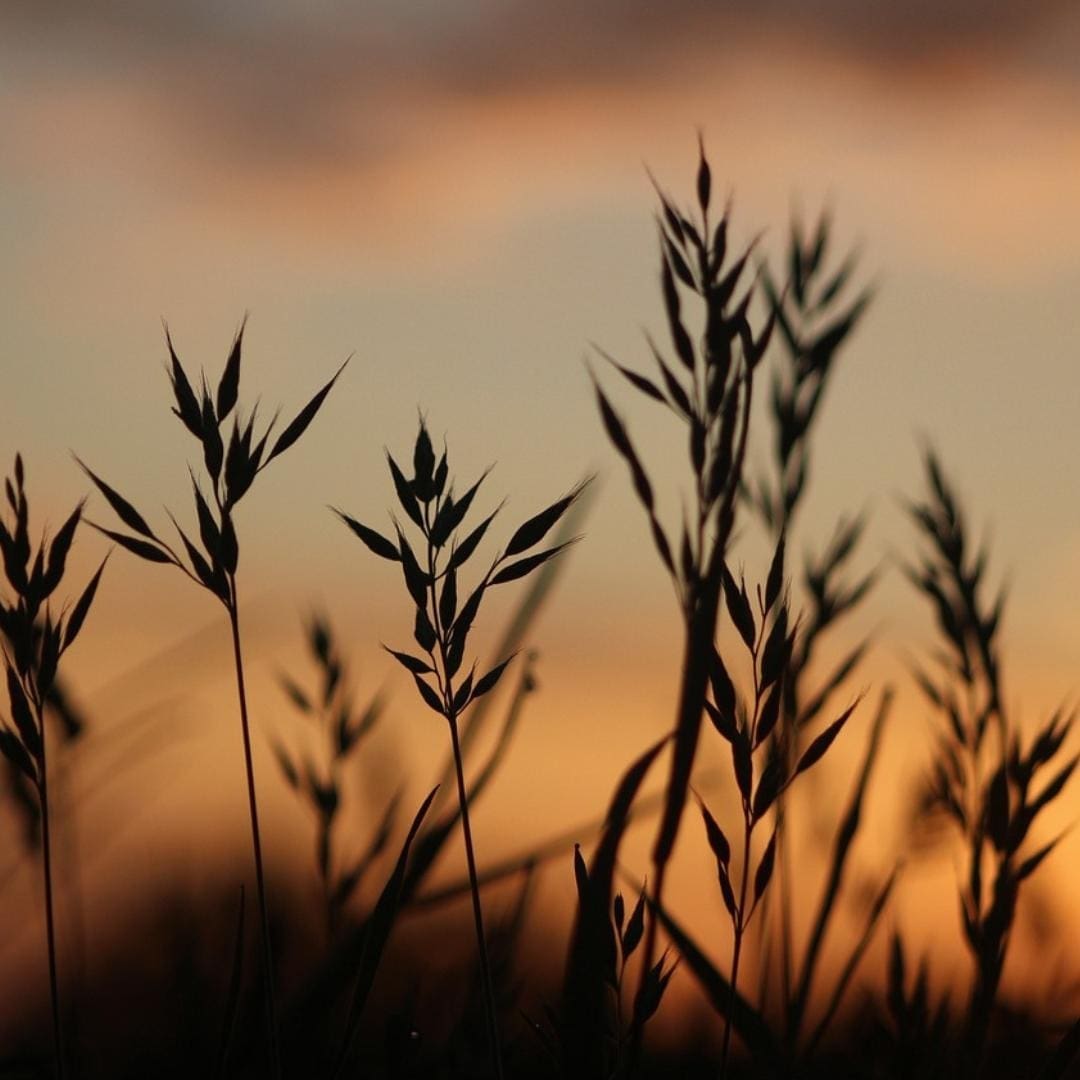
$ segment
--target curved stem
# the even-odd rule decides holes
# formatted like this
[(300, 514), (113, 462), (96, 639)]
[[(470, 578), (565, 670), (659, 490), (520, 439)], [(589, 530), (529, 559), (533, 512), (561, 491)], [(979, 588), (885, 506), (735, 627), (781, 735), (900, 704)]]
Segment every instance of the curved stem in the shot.
[(264, 1000), (270, 1048), (271, 1068), (274, 1080), (280, 1080), (282, 1073), (274, 985), (274, 972), (257, 805), (255, 781), (240, 639), (235, 577), (230, 575), (231, 602), (228, 607), (232, 636), (246, 771), (247, 788), (257, 889), (261, 920), (261, 932), (264, 974)]

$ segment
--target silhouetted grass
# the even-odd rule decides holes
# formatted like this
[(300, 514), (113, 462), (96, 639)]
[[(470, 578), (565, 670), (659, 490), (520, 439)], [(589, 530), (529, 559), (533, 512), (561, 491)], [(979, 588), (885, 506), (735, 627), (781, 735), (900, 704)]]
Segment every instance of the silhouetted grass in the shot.
[(81, 632), (104, 570), (103, 562), (70, 611), (55, 613), (49, 601), (63, 581), (67, 560), (82, 514), (82, 502), (67, 518), (49, 543), (44, 535), (35, 553), (30, 539), (29, 510), (22, 457), (16, 456), (12, 477), (5, 479), (5, 493), (11, 524), (0, 520), (0, 545), (10, 600), (0, 603), (0, 628), (9, 648), (4, 648), (4, 663), (11, 724), (0, 726), (0, 752), (35, 791), (40, 823), (49, 983), (53, 1032), (53, 1061), (56, 1075), (62, 1079), (67, 1073), (57, 957), (49, 784), (49, 760), (46, 709), (54, 695), (60, 659)]
[[(832, 269), (831, 217), (823, 212), (809, 236), (796, 216), (790, 227), (786, 256), (789, 287), (781, 291), (767, 266), (763, 272), (766, 291), (775, 309), (780, 349), (771, 371), (769, 402), (771, 466), (746, 485), (745, 497), (776, 544), (788, 535), (810, 488), (812, 439), (826, 391), (835, 375), (840, 354), (866, 311), (872, 293), (865, 288), (850, 297), (857, 264), (856, 253), (849, 253)], [(813, 660), (825, 649), (837, 623), (861, 605), (876, 581), (876, 572), (865, 573), (853, 585), (842, 580), (864, 533), (864, 518), (840, 519), (832, 537), (821, 555), (806, 554), (803, 559), (800, 626), (788, 659), (781, 707), (790, 722), (777, 725), (772, 736), (776, 755), (792, 766), (812, 727), (833, 696), (850, 682), (870, 644), (865, 638), (844, 654), (822, 679)], [(794, 885), (786, 826), (786, 796), (781, 792), (776, 804), (778, 882), (772, 914), (779, 932), (764, 943), (779, 944), (780, 983), (788, 1053), (796, 1054), (828, 929), (835, 916), (881, 738), (893, 696), (886, 687), (873, 723), (862, 767), (855, 778), (849, 803), (837, 824), (828, 871), (802, 956), (797, 955), (791, 910)], [(866, 942), (864, 935), (846, 961), (823, 1018), (809, 1038), (807, 1049), (811, 1053), (839, 1004)], [(870, 911), (869, 933), (886, 902), (894, 877), (890, 876)], [(766, 952), (760, 997), (764, 1003), (772, 965)]]
[(413, 452), (413, 478), (407, 479), (389, 452), (387, 458), (399, 506), (421, 535), (420, 556), (415, 555), (400, 524), (395, 520), (396, 543), (341, 511), (336, 511), (348, 527), (375, 555), (401, 564), (406, 588), (415, 608), (414, 638), (427, 659), (387, 647), (387, 651), (412, 675), (423, 703), (446, 720), (451, 738), (484, 993), (490, 1050), (497, 1078), (504, 1075), (496, 1005), (482, 911), (458, 722), (471, 704), (493, 690), (513, 656), (507, 657), (476, 679), (476, 664), (463, 676), (468, 638), (487, 590), (526, 577), (566, 549), (571, 541), (533, 552), (580, 495), (581, 485), (520, 525), (476, 585), (459, 596), (458, 573), (475, 554), (499, 508), (462, 534), (465, 522), (486, 473), (456, 497), (446, 449), (437, 460), (425, 423), (421, 421)]
[[(125, 549), (148, 562), (174, 566), (222, 603), (227, 613), (231, 630), (246, 775), (246, 780), (263, 950), (263, 974), (268, 1040), (273, 1075), (280, 1079), (281, 1067), (269, 917), (241, 643), (236, 573), (239, 559), (239, 542), (233, 519), (235, 509), (262, 470), (299, 440), (318, 412), (345, 365), (315, 395), (270, 443), (276, 416), (259, 436), (255, 436), (256, 407), (242, 422), (238, 407), (242, 341), (245, 326), (240, 326), (216, 389), (212, 395), (204, 374), (199, 395), (195, 393), (166, 331), (171, 363), (170, 375), (175, 399), (174, 414), (200, 445), (214, 508), (210, 506), (193, 471), (189, 466), (202, 548), (192, 540), (175, 519), (171, 518), (187, 557), (187, 562), (166, 542), (160, 538), (133, 505), (80, 461), (81, 465), (130, 533), (120, 533), (98, 526), (101, 532)], [(234, 419), (227, 446), (221, 432), (231, 413)]]
[(961, 835), (969, 868), (960, 888), (963, 936), (974, 961), (975, 976), (966, 1016), (962, 1069), (965, 1075), (976, 1077), (982, 1060), (1012, 931), (1021, 885), (1055, 848), (1061, 836), (1032, 849), (1028, 835), (1038, 815), (1061, 794), (1080, 760), (1076, 755), (1056, 764), (1076, 714), (1060, 710), (1050, 717), (1026, 748), (1004, 702), (998, 637), (1005, 601), (1003, 588), (987, 603), (984, 586), (989, 552), (985, 544), (975, 549), (968, 534), (965, 518), (935, 455), (928, 451), (925, 461), (929, 492), (925, 501), (910, 505), (910, 513), (928, 543), (928, 553), (904, 569), (907, 577), (932, 604), (943, 647), (935, 654), (935, 673), (917, 669), (914, 678), (941, 719), (934, 764), (919, 805), (924, 813), (943, 815)]
[[(855, 978), (888, 911), (901, 862), (869, 886), (851, 936), (827, 973), (827, 946), (851, 893), (849, 879), (895, 691), (874, 689), (863, 747), (847, 775), (815, 790), (815, 808), (788, 796), (797, 779), (823, 761), (867, 694), (850, 689), (870, 640), (825, 663), (834, 628), (870, 594), (878, 571), (853, 574), (866, 517), (841, 517), (824, 549), (797, 562), (791, 554), (825, 393), (871, 295), (855, 289), (855, 258), (833, 259), (830, 218), (789, 233), (782, 285), (766, 266), (748, 280), (755, 246), (729, 253), (729, 209), (714, 210), (711, 166), (700, 148), (693, 212), (659, 194), (660, 283), (669, 344), (647, 343), (656, 371), (649, 376), (600, 353), (638, 393), (672, 414), (687, 436), (690, 496), (674, 532), (628, 425), (593, 376), (602, 427), (629, 474), (678, 604), (683, 651), (673, 712), (625, 767), (601, 817), (552, 835), (524, 836), (515, 855), (484, 864), (474, 841), (471, 814), (502, 768), (537, 686), (530, 626), (575, 535), (586, 480), (519, 525), (487, 564), (479, 558), (501, 508), (475, 513), (486, 476), (460, 486), (421, 418), (407, 468), (386, 453), (397, 506), (388, 531), (334, 511), (371, 552), (401, 569), (415, 641), (383, 646), (415, 683), (418, 707), (446, 723), (450, 752), (441, 778), (458, 796), (440, 803), (438, 784), (399, 822), (409, 777), (402, 768), (353, 852), (340, 832), (362, 818), (343, 780), (385, 711), (382, 693), (358, 695), (348, 648), (321, 614), (304, 625), (314, 675), (279, 675), (291, 714), (311, 735), (277, 734), (270, 742), (282, 777), (314, 819), (314, 867), (322, 892), (319, 932), (311, 934), (310, 887), (272, 874), (261, 843), (239, 618), (236, 507), (264, 468), (305, 434), (341, 369), (275, 438), (238, 409), (242, 326), (215, 389), (192, 386), (167, 336), (175, 414), (196, 440), (206, 473), (192, 479), (199, 542), (173, 518), (179, 541), (171, 547), (123, 495), (82, 465), (127, 531), (99, 530), (140, 559), (176, 567), (225, 607), (232, 641), (260, 922), (261, 971), (245, 964), (245, 889), (223, 888), (187, 903), (166, 887), (152, 923), (134, 926), (99, 986), (60, 1005), (46, 717), (73, 734), (82, 724), (57, 682), (57, 664), (84, 624), (104, 563), (71, 608), (54, 609), (82, 505), (33, 551), (21, 457), (5, 487), (11, 522), (0, 520), (7, 594), (0, 607), (10, 722), (0, 725), (0, 747), (28, 851), (42, 854), (52, 1044), (36, 1029), (0, 1053), (0, 1075), (167, 1076), (568, 1077), (574, 1080), (645, 1080), (652, 1077), (1064, 1077), (1080, 1047), (1080, 1027), (1003, 1000), (1000, 990), (1022, 888), (1060, 841), (1033, 835), (1041, 812), (1061, 796), (1079, 761), (1064, 750), (1074, 715), (1064, 708), (1027, 736), (1006, 706), (999, 639), (1004, 593), (986, 599), (987, 548), (974, 549), (957, 499), (934, 455), (927, 454), (928, 495), (909, 506), (925, 550), (904, 560), (905, 574), (932, 606), (942, 646), (914, 677), (939, 720), (918, 817), (949, 822), (964, 859), (957, 930), (972, 959), (971, 990), (962, 1006), (935, 988), (935, 966), (895, 930), (875, 990), (857, 992)], [(664, 885), (688, 800), (697, 802), (717, 881), (715, 899), (726, 955), (688, 931)], [(677, 1049), (644, 1037), (674, 981), (690, 976), (708, 1005)], [(531, 578), (489, 665), (470, 659), (482, 605), (498, 587)], [(568, 941), (544, 940), (540, 965), (522, 966), (552, 922), (533, 901), (536, 878), (551, 866), (575, 912)], [(819, 891), (808, 882), (809, 853), (795, 847), (799, 813), (835, 813)], [(768, 538), (759, 585), (734, 565), (731, 550), (743, 510), (755, 514)], [(770, 370), (766, 468), (749, 467), (755, 381)], [(648, 873), (624, 863), (627, 830), (643, 820), (655, 828)], [(460, 828), (466, 856), (462, 876), (433, 884), (434, 866)], [(93, 1031), (98, 1052), (78, 1056), (61, 1029), (70, 1011)], [(720, 772), (700, 768), (703, 718), (723, 752)], [(476, 947), (462, 946), (454, 902), (468, 899)], [(502, 721), (477, 761), (484, 715)], [(506, 672), (502, 713), (485, 712)], [(658, 792), (645, 788), (658, 763), (667, 771)]]
[[(773, 316), (755, 337), (748, 312), (758, 289), (756, 281), (736, 297), (753, 245), (728, 265), (728, 211), (714, 222), (710, 220), (712, 172), (702, 147), (697, 176), (697, 221), (679, 212), (668, 198), (660, 193), (661, 287), (675, 362), (670, 362), (650, 339), (649, 346), (661, 377), (659, 384), (610, 358), (612, 365), (642, 394), (668, 408), (687, 429), (694, 503), (677, 544), (672, 544), (659, 519), (653, 487), (625, 426), (597, 383), (596, 393), (604, 426), (613, 445), (629, 466), (637, 496), (647, 514), (657, 552), (674, 585), (684, 625), (684, 654), (666, 799), (653, 850), (652, 898), (655, 906), (661, 903), (667, 866), (673, 852), (687, 798), (714, 657), (714, 641), (724, 583), (726, 548), (733, 528), (748, 439), (755, 369), (764, 355), (773, 328)], [(680, 287), (704, 304), (704, 330), (696, 347), (683, 321)], [(657, 920), (649, 917), (637, 997), (643, 1001), (654, 964)], [(631, 1051), (631, 1065), (640, 1051), (641, 1025)]]
[(333, 857), (332, 830), (342, 811), (341, 772), (377, 724), (385, 706), (382, 695), (377, 692), (363, 709), (356, 710), (347, 664), (339, 649), (329, 622), (323, 617), (313, 615), (306, 628), (307, 645), (319, 670), (320, 687), (311, 695), (285, 673), (279, 679), (288, 698), (309, 725), (315, 725), (322, 748), (318, 755), (296, 753), (277, 740), (272, 745), (285, 781), (309, 804), (317, 820), (316, 863), (325, 900), (328, 936), (332, 940), (342, 906), (346, 905), (391, 837), (400, 798), (392, 799), (366, 850), (345, 868)]

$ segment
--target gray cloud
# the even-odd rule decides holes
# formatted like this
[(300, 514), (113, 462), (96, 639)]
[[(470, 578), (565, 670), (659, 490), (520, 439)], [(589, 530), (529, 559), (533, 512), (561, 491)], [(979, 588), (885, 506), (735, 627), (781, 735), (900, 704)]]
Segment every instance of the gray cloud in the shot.
[(771, 36), (812, 53), (822, 49), (863, 66), (884, 80), (916, 77), (922, 66), (963, 59), (962, 71), (993, 75), (997, 69), (1044, 63), (1055, 77), (1073, 77), (1066, 58), (1079, 55), (1080, 26), (1072, 25), (1073, 49), (1046, 49), (1045, 40), (1073, 7), (1073, 0), (912, 0), (903, 4), (865, 0), (757, 0), (752, 13), (735, 0), (616, 0), (521, 2), (486, 0), (372, 0), (348, 10), (330, 0), (289, 3), (279, 0), (134, 4), (110, 0), (9, 0), (0, 16), (0, 36), (23, 54), (19, 70), (31, 81), (77, 83), (80, 77), (110, 84), (146, 103), (183, 144), (203, 155), (240, 158), (256, 167), (376, 160), (420, 133), (423, 100), (448, 94), (494, 97), (524, 89), (587, 85), (645, 84), (679, 66), (723, 65), (749, 48), (766, 49)]

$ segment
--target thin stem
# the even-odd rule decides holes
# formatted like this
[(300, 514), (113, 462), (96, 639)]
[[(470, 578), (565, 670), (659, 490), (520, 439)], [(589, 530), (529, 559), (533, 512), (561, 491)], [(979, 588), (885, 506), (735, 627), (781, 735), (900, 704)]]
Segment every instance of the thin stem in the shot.
[[(720, 601), (723, 561), (729, 530), (727, 520), (731, 512), (745, 458), (754, 372), (749, 368), (746, 373), (741, 434), (729, 485), (717, 518), (717, 534), (714, 538), (704, 576), (694, 584), (684, 616), (686, 639), (675, 733), (693, 724), (699, 724), (707, 694), (708, 672), (713, 649)], [(658, 919), (656, 913), (661, 905), (666, 866), (675, 841), (669, 840), (665, 850), (660, 850), (659, 840), (653, 856), (654, 884), (650, 917), (648, 921), (637, 994), (642, 994), (655, 955)], [(668, 785), (669, 794), (678, 782), (688, 783), (692, 761), (681, 766), (685, 779), (679, 776), (678, 745)], [(630, 1055), (631, 1070), (637, 1067), (643, 1038), (642, 1024), (635, 1032)], [(674, 814), (676, 831), (685, 801), (685, 795)], [(664, 836), (670, 811), (666, 808), (659, 835)], [(705, 559), (702, 551), (698, 559)]]
[(230, 574), (230, 589), (231, 601), (228, 606), (232, 635), (245, 760), (248, 798), (258, 898), (260, 910), (264, 976), (264, 1000), (270, 1045), (271, 1069), (274, 1080), (280, 1080), (282, 1073), (274, 985), (274, 972), (257, 805), (255, 781), (240, 639), (235, 577)]
[(473, 913), (479, 951), (489, 1038), (497, 1080), (503, 1080), (504, 1075), (498, 1029), (497, 1015), (490, 961), (486, 941), (473, 843), (457, 721), (457, 717), (451, 714), (448, 718), (453, 748), (463, 833), (470, 881)]
[(626, 1063), (624, 1059), (626, 1047), (626, 1043), (623, 1014), (623, 990), (626, 968), (626, 956), (622, 948), (620, 932), (619, 957), (619, 966), (615, 996), (616, 1033), (617, 1031), (614, 1077), (625, 1076)]
[(793, 964), (794, 942), (792, 902), (793, 878), (790, 849), (787, 842), (786, 803), (783, 792), (777, 801), (776, 822), (778, 857), (777, 904), (780, 932), (782, 984), (787, 1026), (793, 1044), (799, 1032), (791, 1030), (794, 1013), (793, 1004), (793, 985), (794, 979)]
[(42, 741), (40, 760), (40, 781), (38, 786), (42, 820), (43, 863), (48, 957), (54, 1045), (54, 1068), (58, 1080), (64, 1080), (65, 1074), (63, 1034), (58, 982), (52, 874), (50, 822), (45, 744), (45, 729), (42, 712), (38, 710), (38, 718)]
[[(434, 516), (428, 504), (423, 507), (424, 526), (422, 530), (427, 541), (427, 560), (433, 625), (436, 635), (441, 673), (439, 677), (447, 722), (450, 729), (474, 920), (480, 958), (485, 1012), (492, 1059), (497, 1080), (503, 1080), (504, 1074), (492, 975), (484, 928), (478, 878), (468, 806), (468, 800), (456, 712), (453, 703), (455, 693), (448, 661), (449, 627), (443, 625), (435, 582), (439, 579), (437, 551), (431, 539), (431, 530), (442, 501), (441, 497), (436, 498)], [(436, 657), (428, 650), (433, 662)]]
[(742, 879), (735, 923), (729, 1001), (725, 1021), (720, 1072), (721, 1080), (725, 1077), (728, 1063), (732, 1025), (731, 1020), (735, 1005), (737, 990), (737, 984), (745, 923), (744, 918), (749, 872), (752, 824), (748, 811), (744, 806), (744, 837)]
[[(659, 918), (657, 913), (660, 909), (667, 862), (654, 863), (654, 885), (646, 926), (646, 932), (637, 989), (631, 1011), (632, 1016), (637, 1002), (642, 1000), (649, 972), (652, 967), (656, 949), (657, 929)], [(635, 1024), (632, 1029), (632, 1037), (628, 1065), (628, 1074), (633, 1074), (637, 1069), (643, 1044), (644, 1024)]]
[[(746, 911), (747, 889), (749, 882), (752, 832), (756, 821), (752, 806), (744, 795), (742, 802), (744, 837), (739, 900), (735, 912), (733, 923), (733, 936), (732, 973), (728, 1006), (725, 1021), (720, 1073), (721, 1080), (726, 1074), (729, 1056), (732, 1025), (731, 1019), (734, 1011), (737, 991), (737, 984), (744, 933), (761, 897), (757, 896), (748, 916)], [(751, 648), (754, 689), (754, 706), (752, 721), (746, 734), (752, 751), (756, 743), (764, 693), (759, 668), (759, 652), (764, 635), (764, 625), (762, 631)]]
[[(80, 1014), (77, 1005), (85, 988), (86, 960), (86, 932), (85, 909), (77, 828), (78, 818), (64, 798), (70, 800), (71, 784), (70, 757), (61, 753), (61, 816), (66, 825), (60, 837), (64, 892), (66, 897), (71, 940), (67, 955), (67, 1007), (65, 1011), (65, 1046), (67, 1053), (77, 1063), (80, 1059)], [(57, 790), (55, 783), (51, 794), (55, 805)]]

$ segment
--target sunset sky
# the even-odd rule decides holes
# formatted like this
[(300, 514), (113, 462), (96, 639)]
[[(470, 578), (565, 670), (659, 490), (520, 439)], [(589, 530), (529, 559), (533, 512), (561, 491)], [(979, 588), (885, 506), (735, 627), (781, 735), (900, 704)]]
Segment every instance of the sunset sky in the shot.
[[(239, 520), (255, 708), (266, 731), (292, 730), (273, 673), (299, 662), (299, 616), (322, 604), (355, 650), (363, 688), (392, 688), (384, 761), (406, 761), (418, 799), (444, 739), (376, 645), (408, 637), (410, 623), (398, 572), (367, 554), (324, 509), (331, 503), (381, 527), (392, 496), (382, 448), (407, 456), (420, 408), (465, 480), (495, 461), (486, 506), (507, 494), (506, 530), (593, 470), (600, 475), (585, 532), (534, 635), (542, 688), (505, 775), (478, 819), (479, 843), (494, 856), (599, 813), (628, 759), (671, 723), (679, 644), (677, 612), (625, 473), (603, 436), (584, 363), (592, 342), (644, 369), (643, 328), (662, 329), (651, 173), (680, 203), (689, 204), (701, 131), (720, 193), (733, 195), (735, 237), (781, 250), (792, 211), (833, 210), (839, 247), (857, 246), (877, 299), (842, 357), (817, 434), (810, 491), (794, 547), (822, 547), (840, 513), (870, 512), (863, 568), (912, 550), (900, 497), (921, 492), (920, 447), (936, 445), (975, 522), (992, 536), (994, 573), (1011, 584), (1004, 635), (1007, 694), (1031, 723), (1079, 688), (1080, 630), (1071, 598), (1080, 590), (1080, 488), (1075, 467), (1080, 396), (1080, 8), (1067, 0), (884, 3), (770, 0), (754, 7), (723, 2), (409, 0), (153, 4), (13, 0), (0, 10), (0, 354), (4, 400), (0, 459), (25, 454), (32, 511), (51, 524), (88, 490), (72, 449), (162, 524), (165, 504), (188, 515), (190, 439), (170, 414), (163, 318), (187, 367), (217, 377), (240, 319), (249, 312), (240, 404), (296, 410), (349, 354), (354, 357), (309, 435), (260, 479)], [(152, 705), (169, 721), (170, 740), (144, 766), (171, 781), (147, 812), (157, 824), (187, 820), (191, 775), (211, 775), (196, 815), (243, 818), (226, 638), (215, 607), (177, 575), (116, 554), (69, 670), (88, 712), (104, 726)], [(904, 664), (931, 641), (928, 610), (892, 568), (843, 641), (872, 630), (878, 645), (863, 677), (872, 689), (893, 678), (901, 691), (873, 820), (882, 838), (867, 867), (885, 868), (928, 727)], [(647, 459), (669, 521), (677, 521), (685, 458), (662, 419), (611, 386)], [(259, 762), (280, 831), (279, 856), (307, 857), (308, 835), (263, 754)], [(681, 872), (687, 912), (703, 933), (720, 909), (690, 862)], [(1080, 893), (1075, 835), (1044, 871), (1047, 889)], [(747, 527), (734, 558), (757, 575), (768, 560), (758, 533)], [(73, 571), (84, 576), (107, 549), (104, 539), (85, 531)], [(904, 898), (918, 923), (920, 870)], [(931, 880), (948, 891), (954, 870), (947, 860)], [(148, 850), (133, 828), (126, 857)], [(568, 869), (550, 890), (569, 895)], [(765, 462), (761, 427), (751, 460)], [(1061, 819), (1076, 818), (1077, 792)]]

